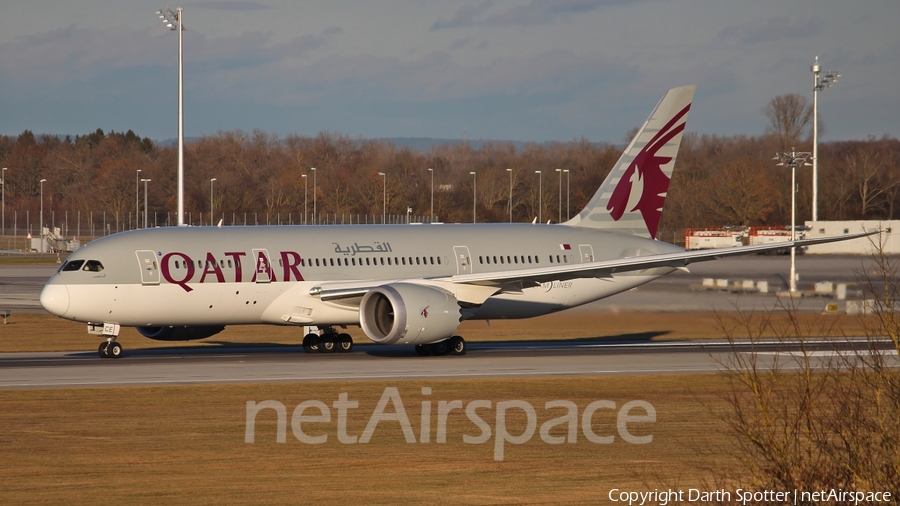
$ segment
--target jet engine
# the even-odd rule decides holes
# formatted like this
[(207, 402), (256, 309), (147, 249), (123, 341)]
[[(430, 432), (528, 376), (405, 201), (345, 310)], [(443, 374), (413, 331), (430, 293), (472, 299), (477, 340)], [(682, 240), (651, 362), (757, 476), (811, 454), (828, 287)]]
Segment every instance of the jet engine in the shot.
[(138, 332), (145, 337), (156, 340), (163, 341), (182, 341), (197, 340), (206, 338), (216, 334), (224, 330), (225, 326), (198, 326), (194, 327), (182, 326), (159, 326), (157, 327), (137, 327)]
[(442, 341), (450, 337), (459, 325), (461, 318), (460, 307), (455, 297), (446, 291), (432, 287), (408, 283), (393, 283), (372, 289), (363, 296), (359, 307), (361, 328), (369, 338), (378, 344), (424, 344)]

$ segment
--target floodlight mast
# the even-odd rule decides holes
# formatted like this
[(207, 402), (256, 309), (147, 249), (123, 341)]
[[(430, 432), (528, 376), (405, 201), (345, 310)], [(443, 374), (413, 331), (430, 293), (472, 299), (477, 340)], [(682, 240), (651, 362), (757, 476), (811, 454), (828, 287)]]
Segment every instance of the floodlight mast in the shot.
[[(793, 145), (791, 152), (777, 153), (773, 159), (780, 162), (776, 166), (790, 167), (792, 172), (791, 189), (791, 241), (796, 241), (796, 168), (799, 166), (808, 166), (813, 165), (805, 161), (810, 157), (811, 152), (796, 152)], [(797, 282), (796, 267), (796, 248), (791, 246), (791, 257), (789, 292), (795, 295), (797, 291), (796, 280)]]
[(814, 73), (813, 130), (812, 177), (813, 182), (812, 193), (812, 221), (818, 221), (817, 205), (818, 195), (818, 148), (817, 101), (818, 93), (826, 88), (831, 87), (841, 75), (838, 71), (828, 71), (821, 79), (819, 78), (820, 68), (817, 55), (814, 63), (811, 67), (811, 71)]
[(184, 148), (183, 113), (183, 8), (179, 7), (174, 13), (167, 4), (166, 10), (158, 10), (157, 13), (165, 25), (172, 30), (178, 31), (178, 162), (177, 225), (184, 226), (184, 158), (183, 154)]

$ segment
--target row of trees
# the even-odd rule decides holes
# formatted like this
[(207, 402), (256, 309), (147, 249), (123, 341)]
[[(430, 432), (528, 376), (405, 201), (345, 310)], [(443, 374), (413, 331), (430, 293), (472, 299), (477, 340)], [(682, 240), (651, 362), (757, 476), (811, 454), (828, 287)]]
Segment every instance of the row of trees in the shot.
[[(210, 208), (210, 179), (216, 178), (213, 200), (217, 216), (248, 213), (263, 213), (304, 216), (305, 206), (311, 221), (314, 199), (318, 214), (382, 215), (384, 198), (387, 214), (429, 215), (434, 177), (434, 214), (447, 222), (471, 222), (474, 184), (478, 222), (508, 221), (511, 205), (513, 221), (530, 221), (540, 214), (546, 222), (577, 213), (588, 201), (621, 153), (621, 146), (593, 144), (584, 139), (515, 148), (511, 143), (489, 142), (476, 149), (464, 142), (437, 146), (423, 153), (380, 141), (355, 139), (325, 132), (313, 137), (290, 135), (284, 138), (260, 131), (228, 131), (185, 144), (185, 209), (196, 215)], [(0, 166), (9, 168), (5, 173), (6, 209), (35, 214), (39, 208), (40, 182), (44, 178), (44, 212), (106, 212), (124, 217), (135, 208), (136, 178), (149, 178), (149, 213), (175, 213), (177, 149), (161, 146), (131, 133), (99, 131), (66, 139), (25, 131), (17, 137), (0, 136)], [(783, 225), (790, 219), (790, 171), (775, 165), (772, 156), (796, 143), (798, 150), (809, 150), (807, 105), (798, 94), (789, 97), (801, 103), (793, 121), (784, 119), (785, 97), (776, 97), (764, 111), (772, 121), (769, 131), (757, 136), (725, 136), (685, 134), (661, 225), (661, 238), (672, 237), (672, 231), (688, 227), (727, 225)], [(819, 151), (820, 219), (894, 219), (900, 202), (900, 141), (888, 137), (821, 144)], [(798, 219), (810, 219), (811, 172), (798, 170)]]

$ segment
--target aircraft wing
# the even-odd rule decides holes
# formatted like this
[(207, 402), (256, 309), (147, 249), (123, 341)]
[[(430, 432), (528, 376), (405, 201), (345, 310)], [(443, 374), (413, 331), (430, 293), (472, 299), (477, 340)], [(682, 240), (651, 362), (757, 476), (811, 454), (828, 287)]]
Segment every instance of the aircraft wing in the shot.
[(545, 282), (593, 277), (598, 278), (610, 278), (617, 273), (637, 271), (661, 267), (686, 268), (690, 263), (714, 260), (726, 257), (749, 254), (792, 247), (799, 247), (855, 239), (875, 234), (879, 231), (861, 233), (804, 240), (705, 250), (688, 250), (680, 252), (631, 257), (609, 260), (506, 271), (477, 273), (452, 276), (452, 283), (504, 287), (521, 284), (521, 288), (538, 285)]
[(519, 291), (523, 288), (538, 286), (543, 282), (560, 281), (581, 278), (611, 278), (615, 273), (631, 272), (662, 267), (685, 269), (690, 263), (714, 260), (731, 256), (743, 255), (792, 247), (799, 247), (855, 239), (875, 234), (879, 231), (868, 232), (822, 238), (707, 250), (689, 250), (678, 252), (631, 257), (591, 262), (513, 270), (457, 275), (446, 278), (378, 280), (365, 280), (324, 283), (312, 289), (309, 295), (318, 296), (324, 301), (332, 301), (352, 305), (356, 304), (365, 293), (376, 287), (400, 281), (441, 287), (455, 294), (459, 299), (478, 305), (492, 295), (504, 291)]

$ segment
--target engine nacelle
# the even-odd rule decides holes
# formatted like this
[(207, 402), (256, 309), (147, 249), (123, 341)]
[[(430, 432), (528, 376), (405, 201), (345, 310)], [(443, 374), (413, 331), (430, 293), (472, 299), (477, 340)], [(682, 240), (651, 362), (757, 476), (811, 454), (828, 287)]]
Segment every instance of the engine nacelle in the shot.
[(461, 316), (459, 303), (453, 295), (441, 289), (409, 283), (393, 283), (372, 289), (363, 296), (359, 307), (361, 328), (372, 341), (381, 344), (424, 344), (438, 342), (451, 336), (460, 324)]
[(145, 337), (156, 340), (163, 341), (182, 341), (197, 340), (206, 338), (216, 334), (224, 330), (225, 326), (200, 326), (196, 327), (180, 326), (162, 326), (160, 327), (137, 327), (138, 332)]

